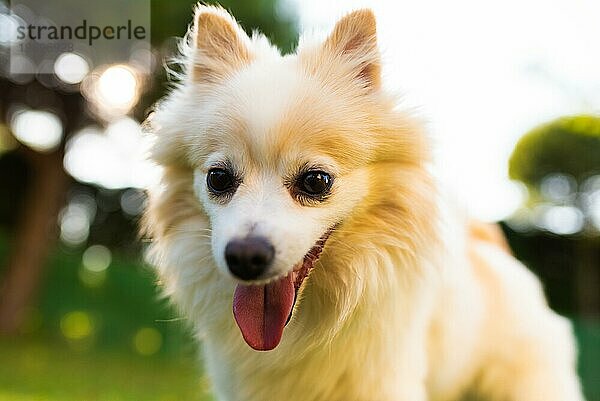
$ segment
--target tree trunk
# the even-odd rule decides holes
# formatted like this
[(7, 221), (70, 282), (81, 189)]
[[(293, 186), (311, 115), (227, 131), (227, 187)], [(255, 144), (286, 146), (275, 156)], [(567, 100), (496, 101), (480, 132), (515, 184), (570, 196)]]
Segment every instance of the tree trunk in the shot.
[(63, 159), (63, 151), (57, 151), (50, 154), (42, 154), (27, 150), (28, 159), (32, 162), (33, 174), (31, 185), (21, 212), (15, 235), (13, 239), (5, 276), (0, 285), (0, 333), (8, 335), (17, 333), (26, 316), (27, 307), (31, 306), (34, 301), (43, 277), (44, 269), (47, 264), (47, 256), (56, 238), (57, 217), (60, 209), (64, 202), (64, 198), (68, 183), (68, 179), (62, 165)]

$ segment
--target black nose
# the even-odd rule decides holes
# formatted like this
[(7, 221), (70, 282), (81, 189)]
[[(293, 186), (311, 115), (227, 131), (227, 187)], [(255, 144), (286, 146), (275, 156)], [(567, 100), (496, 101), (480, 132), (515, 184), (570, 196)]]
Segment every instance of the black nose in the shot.
[(270, 265), (274, 257), (274, 248), (268, 240), (262, 237), (248, 237), (243, 239), (236, 239), (229, 242), (225, 249), (225, 258), (230, 271), (235, 276), (243, 280), (252, 280), (260, 277)]

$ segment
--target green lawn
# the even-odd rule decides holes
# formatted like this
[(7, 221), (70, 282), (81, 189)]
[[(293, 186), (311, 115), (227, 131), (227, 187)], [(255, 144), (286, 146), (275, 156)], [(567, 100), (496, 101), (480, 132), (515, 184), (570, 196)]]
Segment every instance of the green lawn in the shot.
[[(37, 303), (29, 312), (28, 317), (17, 339), (0, 339), (0, 401), (167, 401), (172, 400), (199, 401), (210, 400), (207, 381), (202, 378), (201, 363), (197, 361), (197, 350), (181, 318), (165, 301), (160, 299), (153, 274), (136, 258), (114, 255), (109, 268), (100, 275), (95, 276), (82, 267), (82, 251), (59, 247), (51, 257), (46, 278)], [(580, 347), (580, 371), (588, 401), (600, 401), (600, 322), (575, 319), (575, 327)], [(6, 253), (6, 239), (0, 235), (0, 265)]]
[[(77, 350), (63, 342), (42, 342), (35, 340), (19, 340), (15, 341), (1, 340), (0, 345), (0, 401), (206, 401), (211, 400), (207, 381), (200, 376), (201, 368), (195, 358), (195, 352), (177, 356), (170, 354), (145, 357), (126, 352), (113, 352), (106, 350), (83, 349)], [(580, 364), (588, 401), (600, 401), (600, 377), (598, 373), (598, 362), (600, 358), (600, 326), (580, 323), (576, 325), (581, 347)]]
[(0, 342), (0, 401), (176, 401), (180, 400), (193, 401), (209, 400), (207, 385), (199, 376), (200, 370), (192, 358), (144, 357), (119, 353), (92, 351), (76, 351), (62, 344), (32, 342), (9, 342), (5, 340)]
[[(0, 401), (168, 401), (172, 400), (201, 401), (210, 400), (207, 381), (202, 378), (202, 370), (195, 345), (181, 318), (160, 296), (152, 272), (135, 257), (113, 254), (110, 266), (101, 273), (86, 271), (82, 263), (83, 249), (71, 249), (59, 246), (50, 259), (45, 280), (36, 304), (28, 312), (26, 321), (17, 337), (0, 339)], [(7, 238), (0, 235), (0, 269), (7, 250)]]

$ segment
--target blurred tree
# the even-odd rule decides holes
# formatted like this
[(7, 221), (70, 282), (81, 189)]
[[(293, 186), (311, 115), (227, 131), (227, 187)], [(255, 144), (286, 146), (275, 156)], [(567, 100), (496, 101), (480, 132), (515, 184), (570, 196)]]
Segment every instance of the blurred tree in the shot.
[(558, 173), (570, 175), (580, 184), (587, 178), (600, 172), (600, 117), (585, 115), (579, 116), (563, 117), (534, 129), (522, 137), (516, 145), (509, 162), (509, 174), (512, 179), (520, 180), (528, 186), (530, 190), (537, 192), (543, 179), (549, 175)]
[[(94, 122), (101, 127), (104, 123), (91, 113), (86, 100), (77, 90), (64, 91), (58, 86), (46, 85), (47, 77), (37, 76), (25, 83), (3, 75), (4, 49), (0, 47), (0, 159), (7, 168), (1, 171), (0, 180), (1, 192), (11, 194), (0, 199), (0, 223), (8, 223), (8, 228), (13, 232), (7, 266), (0, 271), (4, 273), (0, 285), (0, 332), (7, 334), (16, 333), (28, 307), (33, 301), (42, 279), (47, 255), (56, 238), (58, 213), (63, 206), (68, 189), (73, 187), (74, 181), (64, 172), (63, 161), (66, 141), (80, 128)], [(245, 29), (256, 28), (273, 40), (284, 52), (293, 49), (296, 33), (295, 18), (287, 3), (280, 3), (276, 0), (264, 0), (244, 1), (224, 0), (219, 3), (232, 12)], [(48, 153), (38, 152), (23, 145), (16, 146), (13, 137), (6, 141), (9, 113), (16, 105), (42, 110), (50, 110), (62, 119), (64, 137), (58, 149)], [(159, 63), (173, 55), (176, 49), (176, 37), (182, 37), (192, 20), (192, 10), (196, 2), (188, 0), (151, 0), (151, 38)], [(114, 233), (122, 228), (133, 231), (121, 234), (125, 238), (133, 238), (134, 226), (126, 213), (98, 213), (90, 229), (91, 238), (109, 238), (113, 245), (128, 241), (114, 240)], [(168, 79), (162, 68), (157, 68), (150, 84), (143, 88), (146, 92), (132, 112), (139, 121), (144, 118), (145, 110), (165, 93)], [(123, 189), (109, 191), (108, 197), (117, 202)], [(26, 177), (21, 180), (14, 177)]]
[[(18, 215), (5, 275), (0, 287), (0, 333), (14, 333), (22, 322), (24, 314), (39, 286), (48, 251), (52, 247), (55, 236), (57, 216), (64, 201), (65, 194), (70, 181), (63, 168), (64, 144), (57, 149), (47, 153), (39, 152), (24, 146), (15, 149), (26, 163), (30, 173), (29, 185), (25, 191), (23, 203), (10, 205), (12, 213)], [(0, 103), (0, 110), (8, 110), (13, 103), (22, 104), (39, 109), (54, 109), (60, 116), (80, 116), (76, 118), (63, 118), (64, 133), (71, 134), (85, 119), (83, 115), (83, 99), (79, 93), (64, 93), (53, 91), (34, 81), (26, 85), (16, 85), (6, 80), (0, 80), (0, 90), (3, 94)], [(10, 175), (20, 175), (18, 171), (8, 171)], [(19, 164), (12, 164), (14, 169)]]
[[(218, 1), (211, 0), (201, 2), (208, 5), (212, 4), (221, 6), (231, 12), (246, 31), (250, 29), (257, 29), (263, 33), (284, 52), (288, 52), (293, 48), (297, 35), (297, 30), (295, 16), (289, 2), (282, 3), (277, 0), (256, 0), (252, 1), (224, 0)], [(159, 0), (151, 0), (152, 43), (156, 46), (161, 46), (165, 40), (174, 37), (183, 37), (187, 29), (188, 25), (192, 23), (192, 9), (198, 3), (188, 0), (177, 0), (173, 1)]]
[(529, 190), (529, 198), (526, 211), (534, 225), (554, 234), (563, 235), (564, 241), (572, 242), (575, 257), (568, 259), (574, 270), (575, 292), (577, 299), (578, 309), (585, 315), (598, 315), (600, 311), (600, 295), (598, 291), (600, 284), (600, 221), (598, 211), (600, 207), (600, 116), (580, 115), (560, 118), (536, 128), (523, 136), (516, 145), (509, 162), (509, 174), (511, 178), (523, 182)]

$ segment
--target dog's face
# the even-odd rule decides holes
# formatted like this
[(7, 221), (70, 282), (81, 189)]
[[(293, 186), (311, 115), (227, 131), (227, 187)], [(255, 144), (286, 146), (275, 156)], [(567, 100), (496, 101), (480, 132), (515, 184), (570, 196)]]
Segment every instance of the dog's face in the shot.
[[(214, 133), (194, 139), (194, 154), (199, 156), (194, 174), (194, 190), (211, 221), (213, 257), (222, 272), (246, 281), (264, 282), (287, 275), (296, 266), (302, 262), (309, 251), (335, 228), (361, 199), (369, 186), (368, 176), (363, 168), (350, 168), (342, 158), (360, 154), (362, 148), (349, 148), (348, 140), (340, 136), (338, 130), (356, 129), (360, 122), (340, 120), (331, 110), (345, 101), (325, 91), (314, 78), (308, 76), (291, 60), (274, 59), (264, 63), (257, 62), (249, 66), (219, 88), (218, 99), (211, 105), (217, 110), (206, 117), (202, 131)], [(254, 246), (272, 250), (269, 263), (231, 263), (235, 257), (227, 248), (235, 243), (243, 249), (245, 239), (256, 239)], [(346, 118), (356, 119), (356, 114)], [(258, 258), (262, 251), (256, 249)]]
[(398, 128), (390, 103), (379, 91), (380, 71), (373, 14), (368, 10), (355, 12), (340, 20), (324, 43), (300, 44), (296, 54), (282, 57), (263, 37), (249, 38), (231, 17), (221, 9), (200, 6), (196, 14), (191, 43), (187, 80), (159, 112), (159, 124), (172, 132), (158, 137), (154, 156), (163, 164), (185, 164), (193, 176), (193, 193), (210, 223), (211, 253), (218, 271), (239, 282), (233, 298), (234, 316), (247, 343), (255, 349), (268, 350), (277, 346), (303, 283), (335, 230), (385, 182), (380, 165), (399, 158), (407, 148), (403, 138), (390, 133)]
[[(194, 189), (211, 221), (213, 256), (221, 272), (249, 282), (264, 282), (285, 276), (302, 263), (309, 252), (335, 228), (364, 195), (369, 184), (366, 172), (358, 168), (369, 141), (351, 141), (347, 135), (362, 135), (370, 130), (365, 111), (353, 106), (351, 96), (363, 86), (375, 86), (376, 71), (360, 71), (377, 68), (363, 63), (355, 78), (364, 82), (347, 82), (357, 88), (336, 94), (339, 84), (329, 85), (310, 71), (310, 61), (303, 62), (297, 57), (282, 57), (277, 54), (256, 54), (251, 41), (230, 17), (213, 9), (201, 9), (196, 16), (195, 45), (200, 51), (200, 64), (194, 72), (197, 84), (205, 86), (206, 105), (204, 118), (195, 128), (204, 134), (191, 138), (191, 155), (194, 159)], [(352, 36), (336, 38), (340, 54), (349, 44), (359, 50), (374, 51), (375, 32), (372, 16), (368, 14), (351, 17), (337, 28), (340, 36), (346, 34)], [(218, 56), (220, 64), (206, 65), (202, 53)], [(342, 158), (351, 159), (352, 167)]]

